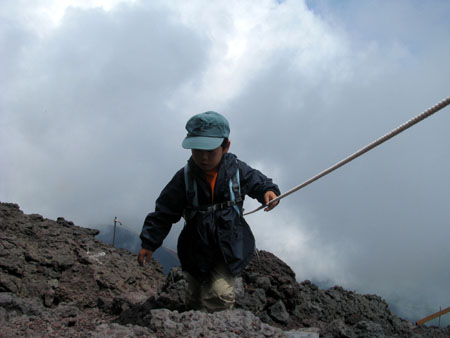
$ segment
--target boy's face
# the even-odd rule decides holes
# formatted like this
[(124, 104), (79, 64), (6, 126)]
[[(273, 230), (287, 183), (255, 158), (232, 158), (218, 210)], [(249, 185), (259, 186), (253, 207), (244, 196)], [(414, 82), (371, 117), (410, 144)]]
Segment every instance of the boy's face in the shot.
[(192, 149), (192, 157), (196, 165), (201, 169), (205, 171), (208, 171), (217, 169), (224, 154), (228, 152), (230, 146), (230, 142), (228, 142), (227, 146), (224, 148), (221, 146), (213, 150), (206, 150)]

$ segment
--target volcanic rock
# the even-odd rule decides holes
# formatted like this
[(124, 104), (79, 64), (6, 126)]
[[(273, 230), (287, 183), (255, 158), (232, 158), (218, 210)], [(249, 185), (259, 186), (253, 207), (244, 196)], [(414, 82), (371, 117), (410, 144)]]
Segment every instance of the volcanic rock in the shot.
[(184, 299), (187, 282), (180, 268), (172, 268), (166, 279), (161, 265), (154, 260), (144, 267), (137, 265), (136, 256), (123, 249), (116, 249), (95, 239), (98, 231), (77, 226), (61, 217), (54, 221), (37, 214), (25, 215), (16, 204), (0, 203), (0, 337), (280, 337), (303, 338), (334, 337), (450, 337), (450, 328), (433, 328), (417, 325), (394, 316), (384, 300), (375, 295), (361, 295), (336, 286), (324, 291), (309, 281), (297, 282), (295, 274), (289, 266), (269, 252), (260, 251), (236, 281), (236, 309), (212, 314), (185, 310)]

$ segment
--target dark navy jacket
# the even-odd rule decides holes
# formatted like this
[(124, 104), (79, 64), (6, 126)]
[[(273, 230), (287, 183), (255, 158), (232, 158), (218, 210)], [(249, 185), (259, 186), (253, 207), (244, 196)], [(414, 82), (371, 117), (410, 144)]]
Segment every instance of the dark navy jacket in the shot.
[[(243, 217), (232, 207), (210, 212), (196, 212), (192, 218), (187, 221), (178, 240), (178, 255), (183, 269), (191, 274), (199, 280), (206, 280), (212, 267), (220, 261), (224, 261), (233, 276), (239, 274), (249, 262), (255, 249), (255, 241), (249, 226)], [(160, 247), (164, 239), (170, 231), (172, 225), (180, 220), (185, 209), (189, 204), (186, 197), (184, 171), (182, 167), (163, 190), (156, 202), (155, 212), (151, 213), (146, 217), (140, 237), (142, 241), (142, 247), (153, 251)], [(251, 168), (245, 163), (241, 161), (233, 154), (228, 153), (223, 156), (220, 164), (214, 192), (214, 203), (230, 201), (229, 183), (239, 167), (241, 194), (243, 200), (246, 194), (264, 204), (264, 193), (271, 190), (279, 196), (280, 192), (277, 185), (259, 171)], [(202, 170), (196, 166), (191, 157), (188, 162), (190, 175), (196, 180), (198, 187), (198, 199), (201, 206), (211, 204), (211, 189)]]

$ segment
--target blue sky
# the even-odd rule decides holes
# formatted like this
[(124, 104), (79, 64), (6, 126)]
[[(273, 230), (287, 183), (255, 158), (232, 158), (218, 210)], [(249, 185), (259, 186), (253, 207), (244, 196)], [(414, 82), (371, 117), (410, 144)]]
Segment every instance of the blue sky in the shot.
[[(285, 192), (450, 95), (450, 30), (448, 1), (199, 1), (40, 1), (3, 1), (0, 5), (0, 61), (3, 66), (0, 78), (0, 200), (18, 203), (26, 213), (39, 213), (51, 219), (62, 216), (84, 226), (111, 223), (115, 215), (138, 232), (147, 213), (153, 210), (159, 192), (190, 155), (181, 147), (186, 119), (197, 113), (213, 109), (224, 114), (231, 121), (231, 151), (275, 180)], [(308, 279), (323, 281), (363, 293), (376, 293), (389, 300), (402, 315), (416, 319), (450, 305), (448, 227), (450, 116), (449, 107), (359, 159), (289, 197), (275, 211), (248, 216), (259, 248), (272, 251), (293, 267), (299, 280)], [(174, 248), (182, 223), (175, 225), (164, 245)], [(257, 206), (249, 200), (246, 210)]]

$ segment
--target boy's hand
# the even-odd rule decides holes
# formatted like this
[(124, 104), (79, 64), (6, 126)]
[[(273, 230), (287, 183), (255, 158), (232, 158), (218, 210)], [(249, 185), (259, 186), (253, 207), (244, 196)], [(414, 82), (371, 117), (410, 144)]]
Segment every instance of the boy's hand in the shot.
[(272, 191), (267, 191), (264, 196), (266, 206), (268, 206), (263, 210), (265, 211), (269, 211), (271, 210), (278, 205), (279, 201), (273, 202), (275, 203), (271, 203), (269, 202), (278, 196)]
[(141, 248), (138, 255), (138, 263), (142, 266), (145, 264), (143, 263), (148, 263), (150, 260), (152, 256), (153, 252), (147, 249)]

